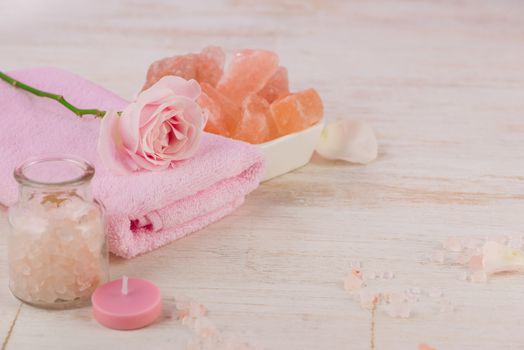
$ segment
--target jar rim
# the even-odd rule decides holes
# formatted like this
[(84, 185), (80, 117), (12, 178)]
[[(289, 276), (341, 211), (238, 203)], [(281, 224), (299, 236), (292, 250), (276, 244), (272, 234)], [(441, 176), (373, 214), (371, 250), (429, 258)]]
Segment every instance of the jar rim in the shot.
[[(95, 173), (94, 167), (87, 161), (77, 156), (65, 154), (59, 155), (49, 155), (34, 157), (28, 159), (15, 168), (13, 173), (14, 177), (19, 184), (32, 187), (50, 187), (75, 186), (84, 184), (92, 179)], [(32, 178), (27, 174), (27, 170), (36, 165), (51, 162), (62, 162), (74, 166), (81, 171), (81, 174), (77, 176), (73, 176), (65, 180), (57, 181), (44, 181)]]

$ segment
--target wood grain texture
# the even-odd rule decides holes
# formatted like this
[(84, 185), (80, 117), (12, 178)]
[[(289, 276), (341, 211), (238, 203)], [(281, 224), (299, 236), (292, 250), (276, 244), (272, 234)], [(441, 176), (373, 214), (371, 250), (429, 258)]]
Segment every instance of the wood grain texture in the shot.
[[(237, 47), (260, 47), (276, 50), (289, 70), (293, 88), (317, 87), (324, 99), (328, 118), (362, 118), (372, 123), (380, 140), (379, 160), (365, 167), (314, 158), (308, 166), (263, 184), (237, 212), (200, 232), (154, 252), (129, 261), (114, 260), (110, 269), (113, 277), (131, 273), (155, 281), (167, 298), (186, 293), (208, 306), (211, 318), (223, 329), (239, 333), (252, 332), (267, 349), (370, 349), (371, 316), (344, 293), (340, 282), (353, 260), (360, 260), (368, 270), (393, 270), (397, 277), (391, 283), (400, 286), (440, 287), (457, 306), (456, 312), (419, 314), (408, 320), (392, 319), (377, 310), (374, 341), (376, 349), (414, 349), (421, 341), (442, 349), (524, 349), (523, 275), (495, 277), (487, 285), (473, 285), (456, 279), (458, 268), (424, 264), (424, 259), (446, 236), (523, 235), (524, 220), (524, 2), (517, 0), (412, 1), (408, 0), (336, 1), (307, 0), (153, 1), (28, 1), (2, 0), (0, 10), (4, 18), (0, 23), (0, 66), (3, 70), (48, 64), (69, 69), (129, 98), (141, 87), (149, 63), (161, 57), (198, 50), (209, 44), (222, 45), (230, 52)], [(51, 313), (24, 306), (6, 349), (71, 349), (114, 348), (137, 349), (147, 347), (182, 349), (190, 334), (176, 321), (167, 319), (139, 332), (112, 332), (97, 325), (87, 309)], [(0, 337), (5, 334), (19, 304), (8, 293), (6, 271), (0, 271)], [(0, 265), (5, 266), (5, 237), (0, 238)]]

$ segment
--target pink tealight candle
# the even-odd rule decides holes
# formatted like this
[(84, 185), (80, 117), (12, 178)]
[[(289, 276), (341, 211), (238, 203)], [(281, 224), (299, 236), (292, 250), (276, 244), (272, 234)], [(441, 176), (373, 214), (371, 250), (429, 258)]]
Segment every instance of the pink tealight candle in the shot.
[(142, 328), (154, 322), (160, 315), (162, 311), (162, 306), (160, 289), (148, 280), (123, 276), (122, 279), (112, 281), (103, 285), (96, 289), (92, 296), (92, 300), (93, 312), (96, 320), (103, 325), (109, 328), (123, 330), (128, 330)]

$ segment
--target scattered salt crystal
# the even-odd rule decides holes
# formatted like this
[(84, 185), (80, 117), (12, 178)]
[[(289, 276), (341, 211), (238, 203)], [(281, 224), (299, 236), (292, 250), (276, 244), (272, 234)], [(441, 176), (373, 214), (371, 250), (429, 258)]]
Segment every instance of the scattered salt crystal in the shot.
[(433, 298), (437, 298), (442, 296), (443, 294), (442, 290), (441, 290), (437, 288), (430, 288), (428, 291), (428, 296)]
[(344, 289), (347, 291), (352, 291), (357, 290), (364, 286), (364, 284), (363, 280), (359, 277), (352, 273), (351, 272), (344, 280)]
[(445, 249), (452, 252), (458, 252), (462, 251), (462, 241), (460, 238), (454, 237), (450, 237), (444, 242), (443, 247)]
[(480, 255), (475, 255), (471, 257), (469, 261), (469, 269), (472, 271), (478, 271), (483, 269), (483, 257)]
[(360, 278), (358, 279), (362, 279), (362, 270), (361, 272), (360, 268), (354, 268), (356, 267), (352, 268), (352, 273), (354, 276)]
[(456, 258), (455, 260), (457, 264), (462, 265), (466, 265), (470, 261), (470, 257), (469, 254), (459, 254)]
[(385, 312), (391, 317), (396, 318), (409, 318), (411, 315), (412, 309), (410, 305), (410, 304), (404, 302), (402, 303), (397, 303), (389, 304), (384, 307)]
[(397, 304), (406, 301), (406, 297), (404, 293), (389, 293), (384, 295), (384, 299), (385, 299), (387, 303), (392, 304)]
[(365, 273), (365, 275), (366, 279), (371, 280), (373, 280), (377, 278), (377, 274), (373, 271), (372, 271)]
[(359, 270), (361, 269), (361, 265), (362, 265), (360, 261), (352, 261), (350, 264), (351, 268), (354, 269), (359, 269)]
[(439, 263), (443, 263), (444, 261), (444, 251), (440, 250), (437, 250), (433, 252), (430, 258), (431, 261), (434, 262)]
[(385, 271), (387, 272), (383, 272), (382, 277), (382, 278), (387, 280), (392, 279), (395, 277), (394, 273), (390, 271)]
[(409, 292), (410, 290), (410, 294), (411, 293), (415, 295), (417, 295), (421, 294), (421, 289), (418, 287), (412, 287), (414, 288), (410, 288)]
[(362, 307), (367, 309), (371, 309), (375, 306), (380, 302), (381, 297), (380, 293), (371, 292), (367, 291), (360, 291), (359, 294), (360, 303)]
[(471, 282), (476, 283), (486, 283), (487, 281), (487, 273), (481, 270), (480, 271), (476, 271), (471, 274), (470, 278)]

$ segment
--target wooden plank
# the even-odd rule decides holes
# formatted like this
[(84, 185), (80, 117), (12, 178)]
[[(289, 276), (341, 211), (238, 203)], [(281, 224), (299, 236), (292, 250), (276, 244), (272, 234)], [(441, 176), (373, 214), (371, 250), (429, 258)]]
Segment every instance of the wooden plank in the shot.
[[(185, 293), (208, 306), (211, 318), (225, 331), (253, 334), (267, 349), (370, 349), (371, 312), (362, 309), (342, 290), (342, 277), (348, 272), (350, 261), (362, 261), (365, 271), (395, 271), (396, 279), (381, 282), (384, 288), (439, 287), (457, 309), (453, 312), (441, 312), (433, 305), (406, 320), (392, 319), (379, 309), (376, 313), (373, 339), (376, 349), (414, 349), (422, 341), (441, 349), (465, 349), (524, 348), (520, 299), (523, 293), (521, 275), (497, 277), (484, 286), (457, 280), (458, 267), (427, 264), (424, 259), (448, 236), (522, 235), (522, 216), (524, 212), (523, 138), (524, 134), (524, 56), (522, 16), (524, 3), (518, 0), (462, 2), (389, 0), (361, 1), (267, 1), (237, 0), (208, 3), (160, 1), (142, 2), (69, 1), (53, 0), (44, 7), (35, 2), (23, 11), (17, 2), (0, 9), (7, 16), (0, 22), (1, 68), (9, 69), (38, 65), (52, 65), (70, 69), (130, 99), (142, 84), (148, 64), (159, 57), (199, 50), (209, 44), (222, 45), (230, 52), (239, 47), (263, 47), (276, 50), (289, 70), (293, 89), (317, 87), (325, 101), (327, 118), (361, 118), (372, 122), (381, 143), (378, 161), (366, 167), (314, 158), (310, 165), (262, 185), (236, 213), (194, 235), (132, 261), (112, 260), (111, 272), (114, 278), (130, 272), (157, 282), (167, 299)], [(168, 318), (144, 330), (124, 333), (106, 330), (95, 323), (88, 308), (53, 313), (24, 306), (7, 347), (12, 349), (51, 348), (92, 349), (94, 343), (107, 347), (142, 348), (146, 347), (183, 349), (191, 334), (176, 321)], [(0, 337), (6, 334), (18, 305), (6, 288), (0, 289)], [(0, 236), (0, 264), (5, 265), (5, 238)], [(0, 284), (7, 285), (7, 273), (0, 271)]]

